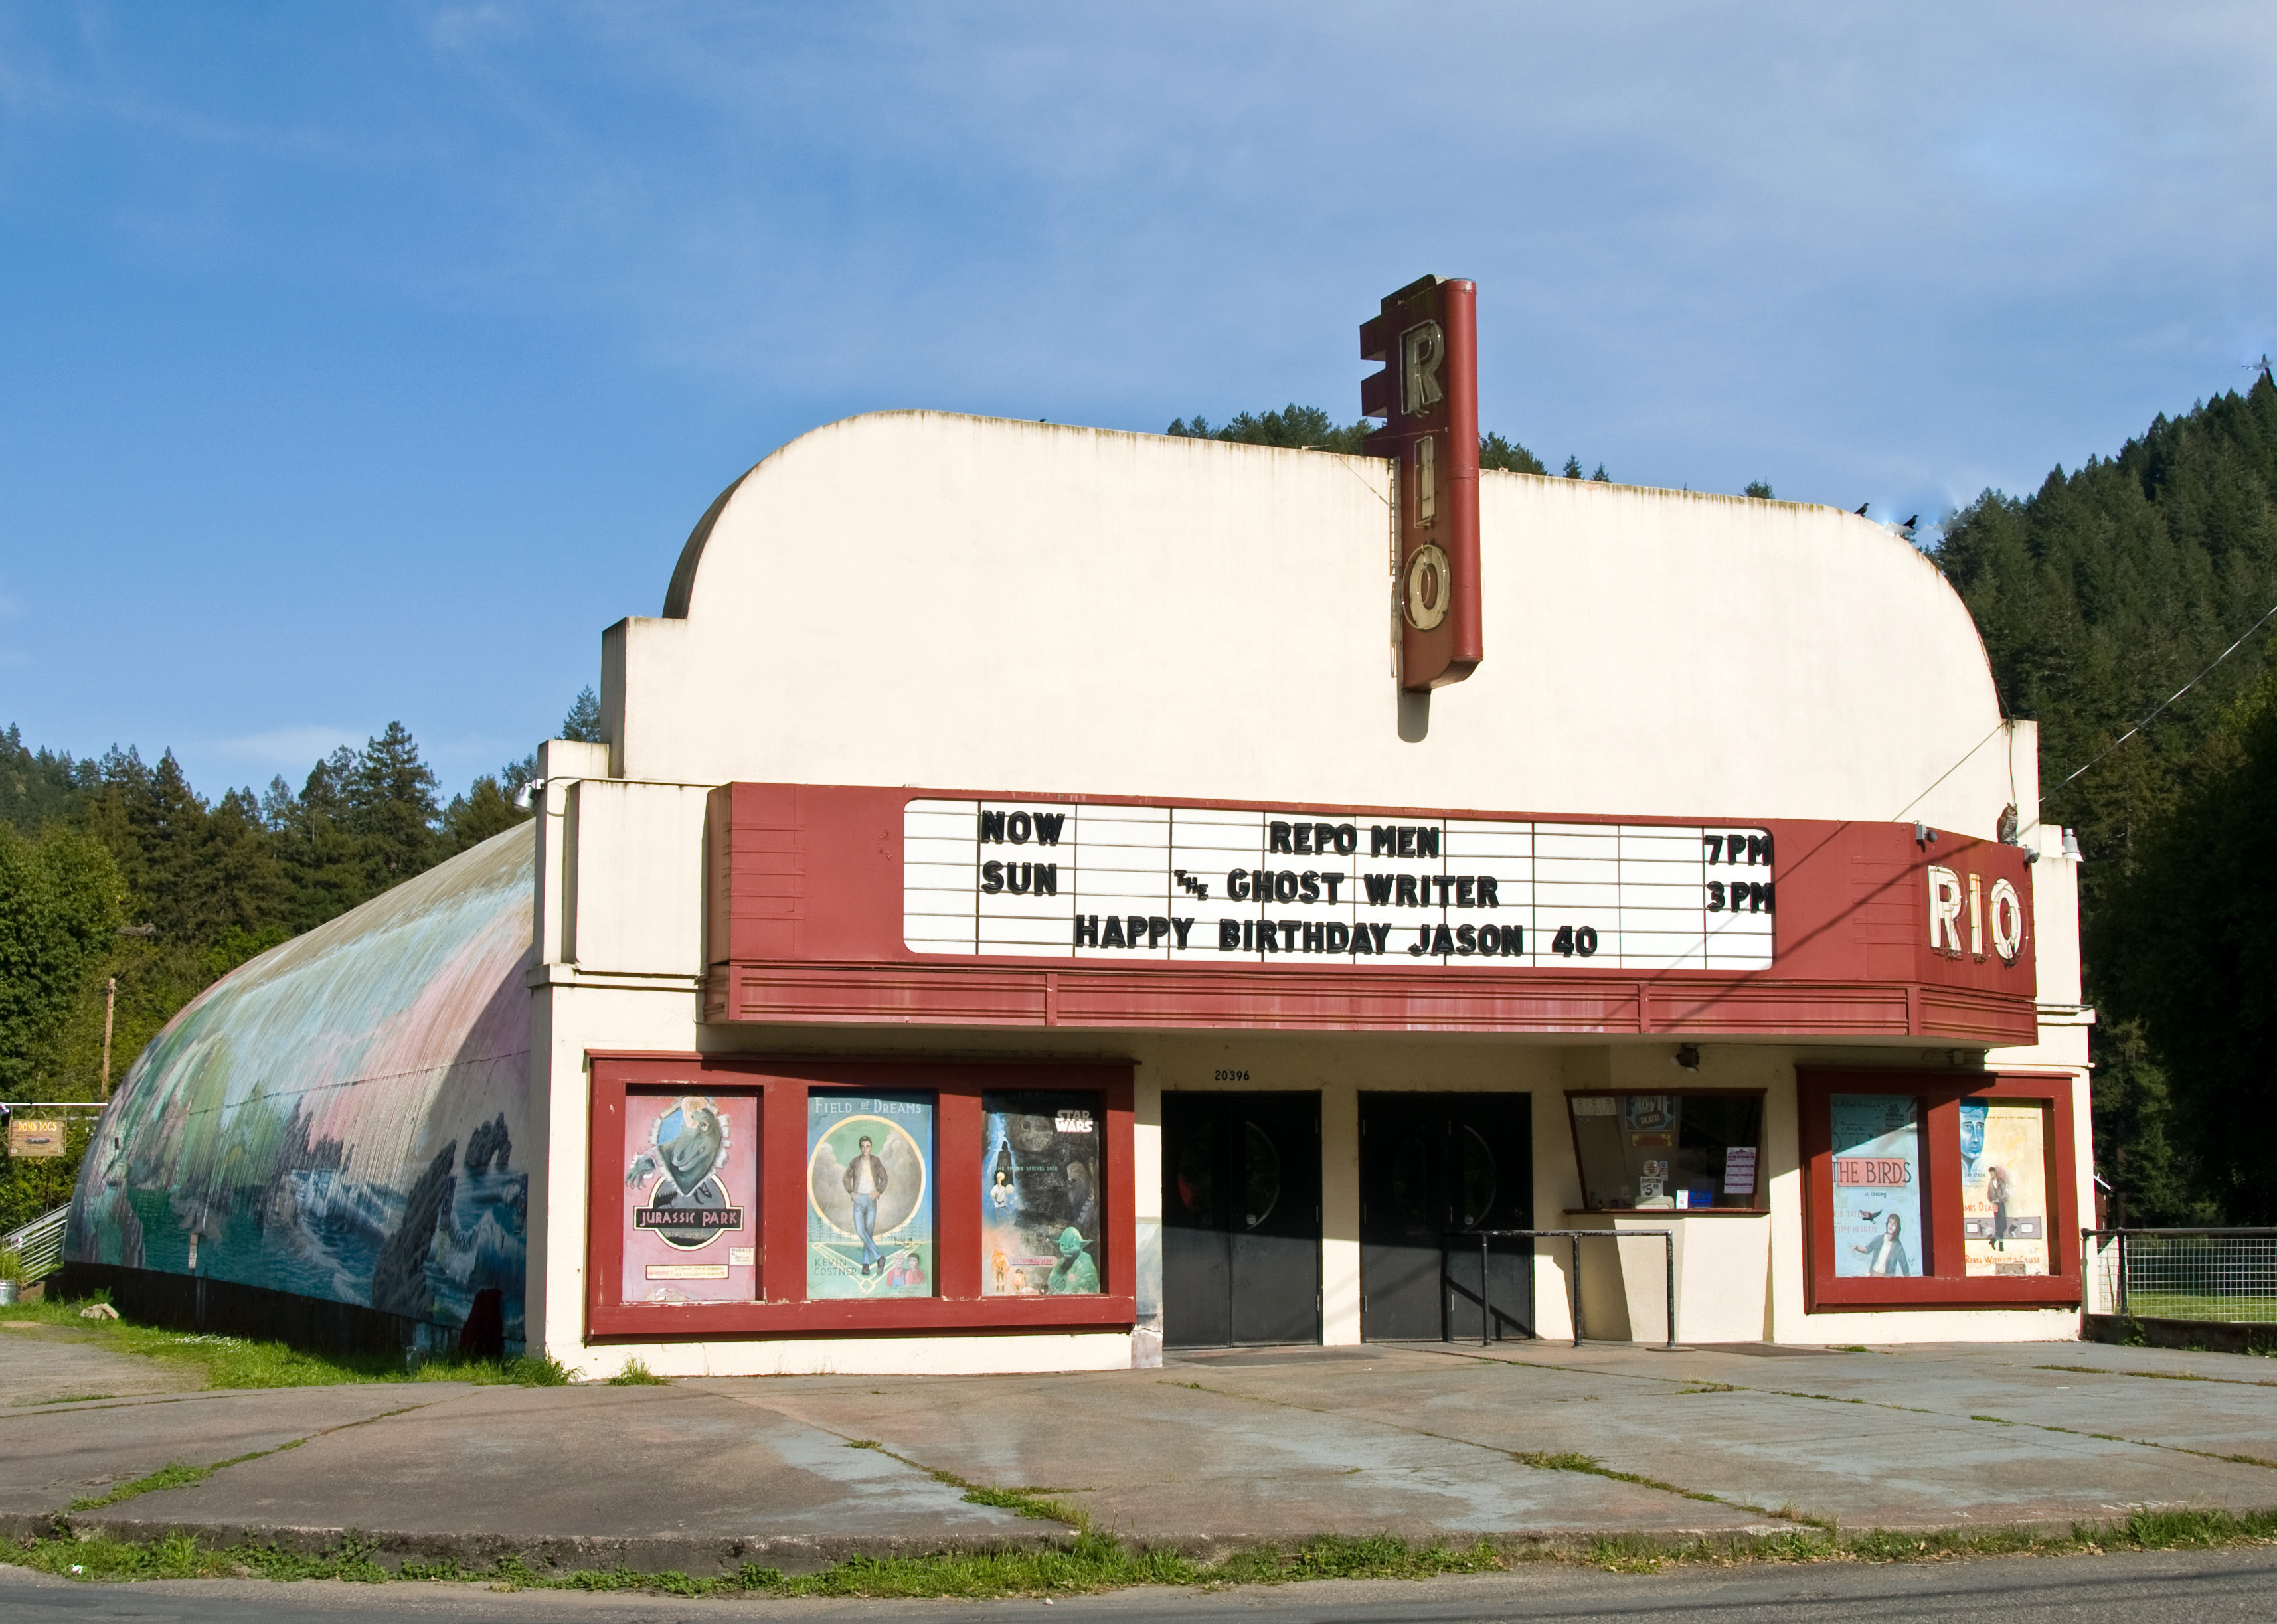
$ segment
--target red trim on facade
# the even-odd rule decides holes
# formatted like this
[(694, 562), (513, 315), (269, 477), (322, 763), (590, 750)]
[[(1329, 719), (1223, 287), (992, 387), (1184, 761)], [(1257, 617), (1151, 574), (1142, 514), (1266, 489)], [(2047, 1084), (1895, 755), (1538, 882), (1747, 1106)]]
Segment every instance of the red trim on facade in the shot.
[[(2072, 1098), (2075, 1082), (2069, 1074), (2016, 1072), (1956, 1075), (1948, 1072), (1797, 1070), (1797, 1087), (1803, 1180), (1808, 1308), (1812, 1311), (1881, 1309), (2076, 1307), (2083, 1297)], [(1901, 1279), (1837, 1278), (1834, 1268), (1830, 1097), (1837, 1092), (1911, 1094), (1923, 1099), (1922, 1136), (1928, 1164), (1923, 1210), (1928, 1270), (1923, 1276)], [(2036, 1277), (1967, 1277), (1965, 1271), (1958, 1106), (1963, 1099), (2022, 1098), (2044, 1101), (2052, 1274)]]
[[(1128, 1330), (1135, 1322), (1132, 1073), (1125, 1065), (790, 1059), (734, 1055), (595, 1052), (589, 1055), (592, 1075), (588, 1208), (586, 1315), (588, 1340), (672, 1340), (977, 1332), (1022, 1332)], [(758, 1096), (760, 1104), (760, 1225), (754, 1301), (731, 1303), (623, 1303), (623, 1135), (628, 1090), (651, 1088)], [(920, 1090), (935, 1094), (935, 1296), (874, 1301), (805, 1300), (807, 1096), (817, 1089)], [(981, 1296), (981, 1093), (992, 1089), (1087, 1089), (1103, 1095), (1106, 1294), (1096, 1298)]]
[[(1286, 965), (1134, 962), (1125, 965), (1001, 957), (971, 960), (911, 952), (902, 941), (902, 809), (912, 798), (971, 799), (1047, 804), (1166, 805), (1397, 818), (1542, 817), (1543, 814), (740, 783), (713, 791), (711, 801), (707, 975), (704, 1019), (710, 1022), (1119, 1028), (1908, 1037), (1991, 1047), (2036, 1039), (2034, 930), (2026, 855), (2021, 849), (1948, 833), (1923, 847), (1907, 825), (1768, 819), (1651, 819), (1557, 815), (1565, 823), (1762, 827), (1774, 835), (1777, 962), (1769, 970), (1641, 972), (1295, 961)], [(2027, 931), (2017, 960), (1930, 951), (1925, 871), (1931, 863), (1981, 877), (1984, 894), (2007, 878), (2027, 902)]]

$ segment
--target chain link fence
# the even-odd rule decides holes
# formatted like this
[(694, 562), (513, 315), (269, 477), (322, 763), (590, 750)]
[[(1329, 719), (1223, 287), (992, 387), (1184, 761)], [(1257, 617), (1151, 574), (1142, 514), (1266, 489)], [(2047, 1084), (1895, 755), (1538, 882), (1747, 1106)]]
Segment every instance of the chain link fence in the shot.
[(2241, 1324), (2277, 1324), (2277, 1228), (2084, 1230), (2087, 1311), (2091, 1314)]

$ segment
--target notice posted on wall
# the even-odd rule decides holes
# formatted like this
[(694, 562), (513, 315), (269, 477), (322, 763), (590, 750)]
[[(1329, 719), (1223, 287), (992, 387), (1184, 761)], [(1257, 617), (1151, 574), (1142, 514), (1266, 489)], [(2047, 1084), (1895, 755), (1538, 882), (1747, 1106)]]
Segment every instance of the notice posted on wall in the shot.
[(624, 1156), (628, 1198), (624, 1215), (622, 1301), (627, 1303), (750, 1301), (756, 1296), (754, 1252), (758, 1210), (757, 1102), (752, 1096), (631, 1093), (626, 1099)]
[(982, 1290), (986, 1296), (1102, 1294), (1100, 1175), (1101, 1113), (1097, 1095), (989, 1094), (983, 1100)]
[(1973, 1277), (2045, 1275), (2052, 1271), (2048, 1248), (2044, 1108), (2039, 1101), (1962, 1101), (1959, 1106), (1966, 1274)]
[(811, 1299), (928, 1297), (934, 1294), (933, 1156), (935, 1100), (930, 1094), (860, 1095), (817, 1090), (809, 1096), (807, 1295)]
[(1919, 1275), (1922, 1228), (1920, 1218), (1920, 1103), (1916, 1097), (1899, 1095), (1836, 1094), (1830, 1100), (1833, 1178), (1832, 1202), (1836, 1272), (1837, 1277), (1896, 1277)]
[(1725, 1150), (1723, 1188), (1725, 1195), (1752, 1195), (1755, 1192), (1757, 1172), (1757, 1148), (1749, 1146), (1731, 1146)]

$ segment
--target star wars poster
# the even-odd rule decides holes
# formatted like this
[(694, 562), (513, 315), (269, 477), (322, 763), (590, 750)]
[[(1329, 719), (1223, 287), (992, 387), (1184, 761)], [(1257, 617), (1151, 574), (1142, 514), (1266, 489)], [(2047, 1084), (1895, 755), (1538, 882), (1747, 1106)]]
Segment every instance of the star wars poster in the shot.
[(2051, 1272), (2047, 1241), (2043, 1106), (2038, 1101), (1963, 1100), (1959, 1106), (1966, 1274), (1972, 1277), (2041, 1275)]
[(810, 1299), (925, 1297), (933, 1295), (934, 1244), (933, 1172), (935, 1105), (932, 1095), (853, 1095), (818, 1090), (809, 1097), (807, 1294)]
[(633, 1303), (749, 1301), (756, 1296), (756, 1247), (758, 1218), (757, 1105), (752, 1096), (631, 1094), (626, 1100), (623, 1302)]
[(1921, 1223), (1919, 1119), (1918, 1100), (1902, 1095), (1835, 1095), (1830, 1100), (1832, 1152), (1832, 1200), (1836, 1276), (1840, 1277), (1911, 1277), (1922, 1274), (1925, 1243)]
[(1101, 1113), (1096, 1095), (1001, 1093), (983, 1097), (982, 1291), (985, 1295), (1099, 1294), (1104, 1293), (1101, 1237)]

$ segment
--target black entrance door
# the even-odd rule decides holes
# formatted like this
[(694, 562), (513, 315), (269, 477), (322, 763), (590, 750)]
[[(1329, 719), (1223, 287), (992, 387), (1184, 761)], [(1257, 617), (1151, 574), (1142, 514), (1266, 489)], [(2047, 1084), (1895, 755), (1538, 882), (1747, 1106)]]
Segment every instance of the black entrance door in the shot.
[(1235, 1094), (1169, 1092), (1163, 1097), (1165, 1342), (1184, 1347), (1319, 1341), (1320, 1338), (1321, 1179), (1320, 1103), (1315, 1093)]
[[(1506, 1093), (1361, 1094), (1360, 1100), (1362, 1337), (1368, 1340), (1477, 1339), (1482, 1334), (1480, 1243), (1458, 1233), (1483, 1228), (1531, 1228), (1530, 1097)], [(1495, 1336), (1527, 1338), (1533, 1334), (1532, 1242), (1497, 1239), (1489, 1244)]]

